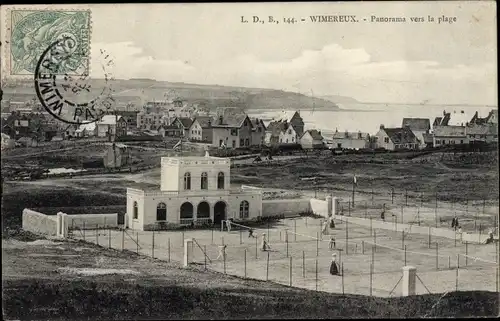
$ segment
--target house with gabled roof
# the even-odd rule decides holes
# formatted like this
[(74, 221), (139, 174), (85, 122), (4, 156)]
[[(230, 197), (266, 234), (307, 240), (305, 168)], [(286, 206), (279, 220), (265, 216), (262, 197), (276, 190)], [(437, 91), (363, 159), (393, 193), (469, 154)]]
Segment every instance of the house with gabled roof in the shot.
[(300, 139), (300, 144), (303, 149), (322, 149), (325, 147), (324, 140), (323, 136), (321, 135), (321, 131), (315, 130), (316, 129), (312, 129), (310, 130), (306, 130), (303, 134)]
[(189, 135), (189, 130), (191, 126), (193, 121), (191, 118), (185, 117), (176, 117), (172, 122), (172, 124), (182, 130), (182, 136), (184, 137), (188, 137)]
[(466, 127), (466, 135), (469, 142), (484, 142), (489, 143), (494, 142), (498, 142), (498, 125), (486, 122), (482, 124), (473, 124)]
[(252, 145), (252, 132), (253, 126), (251, 121), (247, 114), (241, 113), (220, 115), (213, 119), (211, 124), (212, 128), (212, 142), (213, 146), (218, 147), (237, 148), (244, 147), (248, 147)]
[(419, 141), (420, 143), (420, 147), (423, 148), (426, 146), (424, 135), (429, 133), (431, 128), (430, 124), (430, 120), (425, 118), (403, 118), (402, 125), (402, 127), (408, 127), (415, 135)]
[(370, 148), (370, 134), (359, 131), (357, 132), (348, 132), (347, 130), (344, 132), (340, 132), (336, 129), (334, 133), (330, 142), (332, 147), (332, 148), (351, 149), (357, 150), (361, 149)]
[(289, 122), (289, 123), (293, 125), (293, 127), (297, 134), (296, 140), (297, 140), (303, 135), (304, 131), (304, 122), (301, 116), (300, 117), (300, 112), (296, 111), (291, 118)]
[(396, 128), (387, 128), (383, 125), (380, 125), (380, 129), (375, 136), (376, 148), (382, 148), (393, 151), (395, 150), (410, 149), (417, 149), (419, 145), (419, 141), (413, 132), (408, 127)]
[(212, 143), (212, 118), (209, 116), (196, 116), (193, 120), (188, 132), (188, 139), (195, 141), (200, 141)]
[(127, 134), (127, 127), (128, 125), (126, 120), (124, 117), (116, 115), (104, 115), (101, 119), (96, 122), (97, 130), (97, 137), (119, 137), (123, 136)]
[(266, 127), (262, 119), (257, 118), (253, 118), (251, 119), (253, 128), (252, 129), (252, 136), (251, 143), (256, 146), (259, 145), (263, 145), (264, 143), (265, 136), (266, 132)]
[(447, 125), (449, 126), (435, 126), (433, 129), (433, 146), (437, 147), (445, 145), (468, 144), (469, 140), (467, 136), (467, 127), (465, 126)]

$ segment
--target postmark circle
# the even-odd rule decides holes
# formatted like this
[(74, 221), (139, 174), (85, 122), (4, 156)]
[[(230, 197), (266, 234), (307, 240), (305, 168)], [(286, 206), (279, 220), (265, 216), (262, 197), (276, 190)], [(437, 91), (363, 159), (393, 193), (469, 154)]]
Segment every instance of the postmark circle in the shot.
[(63, 122), (71, 124), (82, 124), (94, 122), (98, 120), (104, 115), (112, 111), (114, 104), (114, 100), (112, 96), (113, 90), (110, 82), (113, 78), (106, 74), (104, 85), (95, 89), (91, 87), (89, 75), (84, 70), (80, 70), (79, 76), (75, 76), (75, 73), (67, 73), (61, 74), (59, 70), (67, 70), (78, 71), (80, 68), (78, 56), (75, 60), (74, 55), (78, 55), (74, 37), (69, 33), (62, 36), (48, 47), (42, 54), (36, 66), (34, 78), (36, 94), (43, 107), (54, 117)]

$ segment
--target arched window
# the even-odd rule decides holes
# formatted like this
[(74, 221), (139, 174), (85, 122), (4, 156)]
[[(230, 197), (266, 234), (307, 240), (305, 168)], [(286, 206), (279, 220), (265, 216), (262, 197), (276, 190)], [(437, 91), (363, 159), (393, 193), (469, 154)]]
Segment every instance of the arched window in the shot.
[(167, 219), (167, 208), (165, 203), (162, 202), (157, 205), (156, 216), (156, 220), (159, 221), (166, 221)]
[(136, 201), (134, 201), (133, 206), (133, 219), (138, 219), (138, 205)]
[(188, 172), (184, 174), (184, 190), (190, 190), (191, 188), (191, 174)]
[(240, 218), (248, 218), (249, 216), (249, 202), (245, 200), (240, 203)]
[(201, 176), (201, 189), (208, 189), (208, 176), (206, 172), (203, 172)]
[(219, 172), (218, 174), (217, 181), (217, 188), (220, 189), (224, 189), (224, 184), (225, 176), (223, 172)]

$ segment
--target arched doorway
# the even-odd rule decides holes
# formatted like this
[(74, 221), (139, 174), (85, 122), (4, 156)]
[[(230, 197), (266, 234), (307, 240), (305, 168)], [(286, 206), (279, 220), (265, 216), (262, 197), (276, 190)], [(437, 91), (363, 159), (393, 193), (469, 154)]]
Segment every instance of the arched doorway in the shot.
[(193, 211), (194, 213), (193, 206), (190, 202), (186, 202), (182, 204), (180, 208), (180, 218), (181, 224), (188, 224), (192, 221), (193, 217)]
[(222, 220), (226, 220), (226, 203), (222, 201), (218, 201), (214, 206), (214, 224), (219, 225), (220, 225)]
[(165, 203), (162, 202), (157, 205), (156, 216), (156, 220), (159, 221), (166, 221), (167, 219), (167, 208)]
[(203, 201), (199, 203), (197, 209), (197, 219), (206, 219), (210, 218), (210, 206), (207, 202)]

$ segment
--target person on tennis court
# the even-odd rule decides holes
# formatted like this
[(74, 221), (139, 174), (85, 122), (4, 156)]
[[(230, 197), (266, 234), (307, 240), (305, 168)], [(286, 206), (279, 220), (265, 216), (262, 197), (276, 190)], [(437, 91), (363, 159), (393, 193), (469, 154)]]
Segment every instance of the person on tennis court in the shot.
[(333, 229), (335, 228), (335, 224), (333, 216), (332, 216), (330, 220), (330, 228)]
[(216, 260), (223, 259), (225, 257), (226, 253), (226, 251), (227, 245), (222, 245), (218, 246), (219, 248), (219, 253), (216, 259)]
[(456, 229), (456, 224), (457, 226), (456, 222), (456, 219), (458, 218), (454, 217), (452, 219), (451, 225), (452, 229)]
[(330, 250), (332, 250), (336, 248), (336, 240), (334, 236), (332, 236), (330, 240), (329, 245)]
[(385, 223), (385, 202), (383, 205), (383, 209), (381, 213), (381, 218)]
[(327, 233), (328, 225), (327, 221), (326, 220), (323, 224), (322, 229), (322, 234), (325, 235), (329, 233)]
[(254, 234), (252, 233), (254, 232), (252, 228), (248, 228), (250, 229), (248, 230), (249, 234), (248, 237), (251, 238), (255, 238)]
[(261, 250), (264, 251), (270, 250), (270, 247), (266, 239), (266, 235), (264, 232), (262, 235), (261, 248)]
[(332, 255), (332, 259), (330, 267), (330, 274), (333, 275), (339, 275), (339, 270), (336, 261), (336, 253), (333, 253)]

